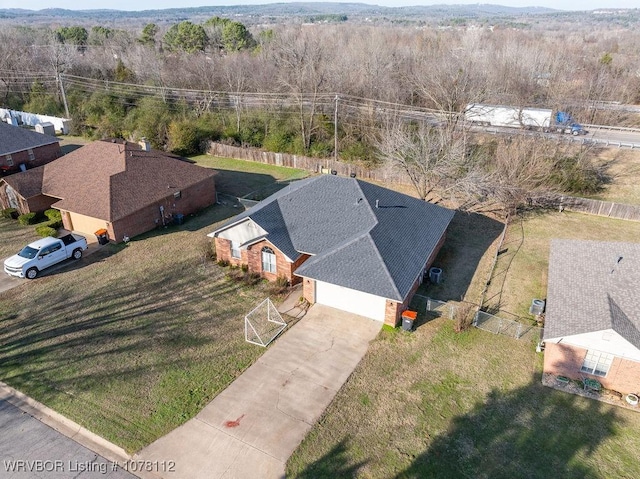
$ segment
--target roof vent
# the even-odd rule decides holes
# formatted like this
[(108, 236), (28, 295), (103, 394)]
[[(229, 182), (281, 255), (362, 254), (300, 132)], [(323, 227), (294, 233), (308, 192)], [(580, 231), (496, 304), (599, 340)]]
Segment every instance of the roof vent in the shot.
[(613, 274), (615, 270), (615, 268), (623, 259), (623, 257), (621, 256), (619, 256), (610, 273), (611, 274)]
[(147, 138), (141, 138), (139, 142), (138, 143), (142, 151), (150, 151), (150, 144), (148, 140), (145, 139)]
[(352, 173), (354, 172), (350, 173), (350, 177), (352, 178), (356, 178), (356, 173)]
[(356, 206), (360, 204), (363, 200), (363, 198), (361, 197), (359, 198), (358, 198), (356, 202)]
[(331, 170), (331, 175), (337, 175), (337, 170)]
[(378, 208), (379, 208), (379, 201), (380, 200), (376, 199), (375, 207)]

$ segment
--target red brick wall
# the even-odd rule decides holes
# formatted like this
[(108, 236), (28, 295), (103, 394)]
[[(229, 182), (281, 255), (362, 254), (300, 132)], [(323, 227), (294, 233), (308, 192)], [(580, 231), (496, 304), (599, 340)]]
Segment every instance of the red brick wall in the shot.
[[(216, 237), (214, 241), (218, 260), (226, 260), (231, 264), (236, 266), (245, 265), (249, 266), (249, 271), (256, 273), (269, 280), (274, 281), (277, 277), (282, 276), (286, 277), (291, 284), (297, 284), (303, 279), (294, 275), (294, 271), (305, 261), (309, 258), (309, 255), (301, 255), (292, 263), (288, 262), (284, 255), (273, 244), (266, 240), (261, 241), (258, 243), (251, 245), (246, 249), (241, 249), (241, 258), (233, 258), (231, 255), (231, 241), (226, 239)], [(273, 250), (276, 257), (276, 274), (262, 271), (262, 248), (266, 246)]]
[[(275, 280), (280, 276), (284, 276), (291, 284), (300, 280), (293, 276), (293, 263), (289, 263), (282, 252), (267, 240), (263, 240), (252, 245), (247, 248), (247, 263), (250, 271), (258, 273), (263, 277), (271, 281)], [(261, 252), (263, 247), (268, 247), (272, 249), (276, 257), (276, 274), (273, 273), (262, 271), (262, 256)]]
[(108, 229), (110, 240), (118, 242), (122, 241), (124, 236), (133, 237), (163, 225), (160, 210), (160, 206), (164, 207), (165, 222), (171, 222), (173, 215), (180, 213), (186, 215), (194, 213), (216, 202), (214, 177), (211, 177), (189, 188), (181, 190), (181, 198), (174, 198), (173, 194), (154, 204), (143, 208), (128, 216), (112, 223)]
[(588, 377), (598, 380), (605, 388), (617, 391), (624, 394), (640, 392), (640, 363), (615, 357), (606, 377), (592, 376), (580, 370), (587, 352), (585, 349), (562, 343), (545, 343), (543, 372), (559, 376), (564, 376), (574, 379), (581, 379), (581, 377)]
[(316, 281), (308, 278), (303, 278), (303, 296), (305, 300), (311, 304), (315, 304), (315, 295)]
[(35, 157), (33, 161), (29, 160), (28, 150), (17, 152), (11, 154), (13, 166), (9, 166), (5, 155), (0, 156), (0, 167), (8, 167), (7, 172), (16, 172), (20, 171), (19, 165), (23, 163), (27, 165), (27, 168), (31, 168), (43, 165), (52, 161), (62, 156), (59, 143), (56, 142), (49, 145), (46, 145), (32, 149)]
[(41, 212), (50, 209), (51, 205), (59, 200), (58, 198), (54, 198), (44, 195), (38, 195), (27, 200), (28, 207), (31, 212)]

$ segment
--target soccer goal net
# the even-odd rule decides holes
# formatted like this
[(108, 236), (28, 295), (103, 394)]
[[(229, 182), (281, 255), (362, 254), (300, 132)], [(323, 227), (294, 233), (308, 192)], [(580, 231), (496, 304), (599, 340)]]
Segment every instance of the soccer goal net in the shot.
[(250, 343), (256, 344), (265, 347), (271, 342), (286, 328), (287, 324), (283, 319), (269, 298), (267, 298), (249, 313), (245, 317), (245, 340)]

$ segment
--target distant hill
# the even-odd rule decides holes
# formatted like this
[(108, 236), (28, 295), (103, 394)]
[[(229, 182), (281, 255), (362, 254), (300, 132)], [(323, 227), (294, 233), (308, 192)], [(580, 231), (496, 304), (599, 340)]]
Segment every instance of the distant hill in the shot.
[(54, 20), (67, 20), (72, 21), (125, 20), (141, 22), (151, 21), (158, 22), (173, 22), (187, 19), (197, 20), (214, 16), (233, 17), (246, 17), (248, 24), (267, 19), (271, 21), (301, 19), (325, 15), (345, 15), (350, 18), (378, 17), (411, 19), (415, 20), (457, 17), (466, 18), (514, 17), (547, 14), (559, 11), (553, 9), (538, 7), (526, 7), (522, 8), (488, 4), (464, 5), (432, 5), (397, 7), (388, 7), (357, 3), (319, 3), (297, 2), (295, 3), (278, 3), (258, 5), (212, 6), (136, 11), (106, 10), (71, 10), (55, 8), (39, 10), (11, 9), (0, 9), (0, 19), (4, 19), (38, 23)]

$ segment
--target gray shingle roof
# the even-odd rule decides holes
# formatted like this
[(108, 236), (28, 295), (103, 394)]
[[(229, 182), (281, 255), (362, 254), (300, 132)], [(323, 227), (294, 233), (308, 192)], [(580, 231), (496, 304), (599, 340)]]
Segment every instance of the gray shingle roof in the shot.
[(603, 242), (580, 240), (552, 240), (549, 262), (548, 292), (544, 334), (545, 340), (610, 329), (614, 330), (638, 348), (640, 348), (640, 296), (637, 291), (640, 280), (640, 243)]
[(296, 274), (399, 301), (403, 301), (454, 215), (453, 211), (360, 180), (330, 175), (322, 175), (294, 183), (224, 224), (218, 231), (249, 217), (268, 232), (267, 239), (294, 261), (302, 252), (315, 255), (298, 268)]
[(11, 154), (27, 150), (54, 143), (58, 143), (58, 139), (54, 137), (23, 128), (11, 125), (0, 121), (0, 156)]

